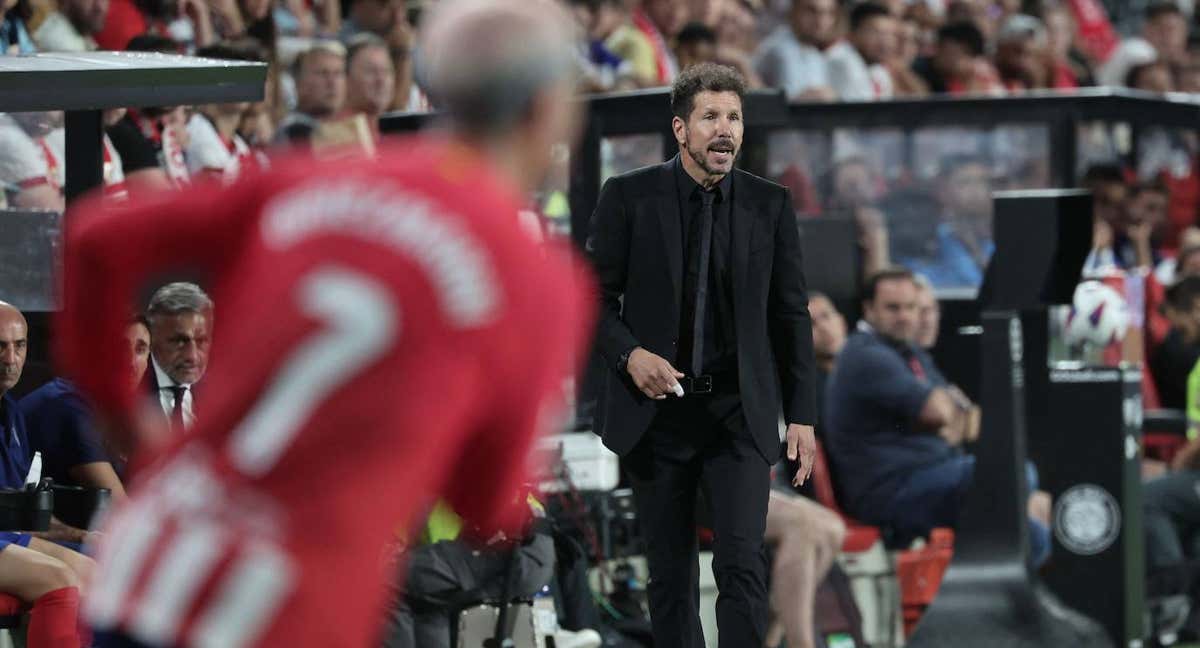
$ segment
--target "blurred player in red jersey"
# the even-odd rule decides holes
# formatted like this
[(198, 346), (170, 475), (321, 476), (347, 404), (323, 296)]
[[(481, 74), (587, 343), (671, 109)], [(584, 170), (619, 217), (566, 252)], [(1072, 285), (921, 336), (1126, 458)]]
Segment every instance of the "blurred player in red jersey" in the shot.
[(576, 137), (578, 121), (571, 83), (571, 22), (552, 2), (537, 0), (464, 0), (440, 5), (429, 18), (421, 45), (425, 76), (450, 122), (444, 135), (397, 142), (375, 161), (320, 163), (296, 158), (222, 188), (210, 184), (112, 212), (84, 207), (68, 219), (64, 313), (58, 322), (59, 360), (104, 413), (130, 422), (135, 398), (113, 366), (125, 361), (121, 345), (96, 342), (121, 339), (130, 302), (142, 284), (173, 267), (206, 271), (223, 314), (216, 324), (206, 413), (187, 434), (142, 451), (129, 502), (110, 519), (99, 550), (99, 564), (85, 609), (102, 646), (295, 647), (367, 646), (376, 631), (385, 596), (382, 548), (394, 530), (439, 495), (464, 517), (487, 528), (507, 528), (514, 491), (523, 478), (526, 454), (536, 430), (553, 424), (573, 354), (582, 352), (591, 309), (586, 277), (565, 253), (541, 251), (516, 225), (521, 193), (535, 187), (547, 168), (552, 145)]

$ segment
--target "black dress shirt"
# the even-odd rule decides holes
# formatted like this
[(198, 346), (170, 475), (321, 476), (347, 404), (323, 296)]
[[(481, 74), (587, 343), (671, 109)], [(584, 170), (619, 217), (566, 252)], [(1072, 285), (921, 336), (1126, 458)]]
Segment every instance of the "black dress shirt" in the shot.
[[(705, 374), (731, 374), (736, 372), (736, 340), (734, 328), (731, 267), (731, 179), (728, 174), (710, 190), (716, 194), (713, 206), (713, 226), (708, 280), (709, 290), (704, 315), (705, 319), (702, 368)], [(682, 222), (684, 261), (679, 343), (675, 367), (685, 373), (690, 373), (692, 346), (692, 335), (698, 278), (700, 230), (696, 225), (702, 206), (701, 192), (706, 191), (684, 170), (681, 158), (676, 158), (675, 168)]]

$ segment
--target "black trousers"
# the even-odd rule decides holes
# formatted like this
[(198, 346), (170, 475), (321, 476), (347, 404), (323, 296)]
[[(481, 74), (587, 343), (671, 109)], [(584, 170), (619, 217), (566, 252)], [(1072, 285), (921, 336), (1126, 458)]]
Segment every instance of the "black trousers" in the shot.
[(648, 597), (656, 648), (703, 648), (704, 640), (698, 613), (698, 554), (696, 531), (696, 498), (701, 488), (709, 503), (714, 541), (713, 573), (719, 590), (716, 611), (721, 648), (748, 648), (764, 645), (768, 613), (767, 580), (768, 566), (764, 537), (770, 482), (770, 466), (754, 446), (746, 427), (740, 398), (734, 393), (667, 398), (640, 444), (624, 460), (632, 482), (650, 573)]

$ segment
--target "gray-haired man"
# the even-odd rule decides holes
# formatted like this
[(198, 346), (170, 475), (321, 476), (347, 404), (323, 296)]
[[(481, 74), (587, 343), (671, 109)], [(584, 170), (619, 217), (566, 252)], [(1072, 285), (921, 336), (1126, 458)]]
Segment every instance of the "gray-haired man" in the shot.
[(193, 387), (204, 375), (207, 365), (212, 326), (213, 302), (200, 287), (192, 283), (176, 282), (160, 287), (151, 298), (146, 314), (150, 325), (152, 370), (145, 373), (144, 386), (161, 406), (173, 432), (189, 428), (194, 424), (197, 414)]

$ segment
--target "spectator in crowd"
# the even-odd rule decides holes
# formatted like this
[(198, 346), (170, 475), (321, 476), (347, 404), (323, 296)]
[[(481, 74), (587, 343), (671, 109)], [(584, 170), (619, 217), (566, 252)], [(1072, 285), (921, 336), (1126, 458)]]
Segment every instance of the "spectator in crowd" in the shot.
[(335, 41), (323, 41), (315, 44), (296, 58), (293, 64), (292, 74), (296, 84), (297, 100), (296, 110), (285, 118), (279, 128), (281, 138), (293, 143), (308, 140), (323, 121), (328, 120), (342, 110), (346, 97), (346, 52), (344, 47)]
[[(568, 0), (568, 4), (572, 10), (579, 29), (576, 48), (580, 93), (608, 92), (622, 86), (637, 88), (634, 78), (634, 66), (629, 60), (618, 55), (609, 48), (602, 34), (613, 25), (612, 21), (602, 22), (601, 12), (611, 0)], [(649, 79), (653, 59), (648, 41), (644, 41), (645, 47), (645, 76)], [(624, 4), (619, 2), (615, 8), (619, 10), (624, 9)]]
[(977, 288), (982, 281), (983, 271), (994, 249), (992, 238), (992, 183), (990, 170), (983, 159), (969, 155), (952, 155), (944, 159), (940, 166), (937, 195), (942, 210), (932, 236), (921, 251), (893, 251), (902, 264), (927, 277), (935, 288)]
[(923, 275), (915, 274), (913, 280), (917, 289), (917, 309), (915, 331), (913, 340), (917, 347), (930, 353), (936, 344), (940, 330), (940, 304), (937, 299), (933, 286)]
[(207, 368), (213, 322), (213, 303), (200, 287), (192, 283), (176, 282), (161, 287), (153, 294), (147, 309), (150, 334), (150, 369), (146, 371), (142, 387), (151, 399), (161, 407), (165, 420), (174, 432), (192, 428), (198, 415), (195, 385), (202, 379)]
[(0, 56), (7, 55), (19, 55), (36, 53), (36, 48), (33, 40), (29, 34), (26, 25), (32, 14), (30, 0), (0, 0)]
[(896, 46), (892, 49), (892, 53), (884, 63), (892, 79), (894, 95), (898, 97), (924, 97), (931, 91), (924, 79), (915, 71), (914, 67), (923, 47), (921, 27), (915, 20), (901, 20), (897, 22), (896, 39)]
[[(814, 291), (809, 294), (808, 312), (811, 318), (816, 380), (814, 386), (816, 395), (817, 423), (813, 429), (817, 440), (824, 444), (824, 416), (822, 412), (827, 382), (837, 358), (845, 344), (847, 336), (847, 327), (845, 319), (828, 296), (823, 293)], [(791, 478), (799, 467), (799, 462), (783, 456), (775, 468), (775, 486), (787, 493), (796, 493), (809, 497), (816, 497), (811, 481), (799, 487), (793, 485)]]
[[(138, 120), (127, 112), (121, 118), (111, 125), (106, 125), (105, 132), (121, 160), (122, 168), (127, 186), (140, 190), (160, 190), (177, 186), (174, 180), (168, 175), (159, 146), (162, 131), (157, 128), (153, 120), (162, 113), (157, 109), (144, 110), (139, 115), (142, 122), (150, 131), (143, 131)], [(158, 141), (151, 139), (151, 135), (158, 136)]]
[(826, 54), (830, 84), (839, 98), (845, 101), (864, 101), (891, 97), (893, 93), (893, 81), (888, 70), (883, 64), (890, 57), (896, 43), (897, 20), (884, 5), (871, 1), (855, 4), (849, 13), (849, 31), (846, 39), (831, 47)]
[(1036, 18), (1023, 14), (1013, 14), (1003, 24), (997, 33), (995, 58), (997, 71), (1005, 88), (1011, 92), (1017, 92), (1034, 89), (1052, 87), (1047, 62), (1047, 35), (1044, 25)]
[(703, 23), (697, 22), (690, 22), (681, 30), (676, 42), (676, 54), (681, 70), (686, 69), (694, 64), (708, 62), (717, 62), (717, 55), (718, 41), (716, 32)]
[[(216, 179), (226, 183), (234, 181), (245, 169), (262, 163), (238, 131), (243, 116), (250, 106), (248, 102), (200, 105), (187, 123), (187, 144), (184, 150), (189, 174)], [(197, 55), (215, 59), (238, 60), (260, 60), (261, 54), (254, 45), (243, 41), (234, 43), (223, 43), (198, 50)]]
[(1156, 0), (1148, 5), (1145, 10), (1141, 36), (1125, 40), (1105, 63), (1098, 70), (1097, 79), (1101, 85), (1120, 86), (1124, 84), (1132, 67), (1160, 60), (1169, 64), (1185, 64), (1187, 60), (1187, 42), (1188, 28), (1187, 21), (1178, 4), (1172, 0)]
[(351, 40), (347, 49), (346, 68), (346, 112), (365, 115), (375, 139), (379, 138), (379, 117), (388, 110), (394, 96), (395, 71), (386, 42), (372, 34), (363, 34)]
[(1093, 74), (1086, 58), (1075, 46), (1077, 27), (1072, 11), (1063, 3), (1056, 0), (1043, 0), (1040, 17), (1046, 29), (1051, 83), (1051, 87), (1063, 89), (1094, 85)]
[(1132, 89), (1156, 93), (1165, 93), (1174, 91), (1174, 80), (1171, 68), (1165, 61), (1156, 60), (1151, 62), (1134, 65), (1130, 68), (1123, 85)]
[(1170, 200), (1168, 187), (1161, 181), (1156, 179), (1134, 183), (1130, 188), (1125, 207), (1125, 221), (1115, 230), (1113, 248), (1118, 266), (1125, 269), (1142, 268), (1153, 270), (1167, 257), (1160, 244), (1165, 235), (1164, 228), (1168, 225), (1167, 211)]
[(62, 212), (65, 203), (59, 187), (54, 184), (44, 152), (35, 139), (49, 132), (35, 132), (31, 134), (25, 126), (34, 115), (30, 113), (20, 113), (8, 114), (0, 113), (0, 185), (3, 189), (7, 205), (19, 209), (38, 209)]
[(640, 30), (634, 26), (631, 12), (624, 0), (594, 0), (588, 3), (591, 7), (592, 21), (589, 31), (593, 50), (598, 46), (611, 53), (627, 64), (629, 68), (615, 70), (617, 78), (622, 71), (631, 78), (636, 87), (651, 87), (659, 85), (659, 71), (654, 46), (648, 37)]
[[(106, 197), (122, 200), (128, 197), (128, 190), (122, 157), (106, 131), (102, 138), (102, 148), (103, 161), (102, 172), (103, 192)], [(66, 185), (66, 131), (64, 125), (59, 123), (39, 141), (46, 161), (51, 183), (61, 192)], [(107, 109), (102, 112), (102, 124), (106, 129), (118, 123), (126, 113), (125, 108)]]
[(431, 108), (414, 79), (415, 41), (415, 25), (409, 22), (410, 15), (414, 18), (419, 16), (419, 11), (404, 11), (404, 0), (344, 0), (346, 17), (343, 21), (339, 39), (345, 44), (356, 35), (368, 32), (384, 39), (391, 50), (391, 61), (396, 71), (396, 94), (391, 103), (391, 110), (426, 110)]
[[(78, 634), (78, 614), (81, 588), (90, 576), (93, 565), (91, 559), (45, 539), (24, 533), (0, 532), (0, 591), (15, 596), (32, 607), (27, 639), (30, 646), (80, 647), (82, 642)], [(16, 400), (10, 392), (18, 383), (24, 366), (28, 343), (28, 326), (21, 312), (9, 304), (0, 302), (0, 422), (5, 436), (0, 442), (0, 488), (22, 489), (29, 475), (32, 457), (26, 435), (26, 423)]]
[(854, 219), (858, 230), (864, 276), (869, 275), (890, 265), (889, 238), (885, 215), (877, 206), (883, 190), (884, 183), (867, 158), (855, 155), (837, 161), (828, 174), (829, 185), (824, 192), (829, 198), (825, 209), (828, 214), (849, 216)]
[(1166, 337), (1152, 353), (1149, 364), (1159, 395), (1161, 405), (1166, 408), (1183, 409), (1186, 405), (1186, 393), (1188, 377), (1200, 358), (1200, 276), (1184, 276), (1166, 290), (1165, 311), (1171, 327)]
[(286, 0), (275, 5), (273, 12), (273, 18), (279, 34), (306, 38), (319, 37), (336, 37), (341, 29), (341, 2), (337, 0), (325, 0), (311, 5), (303, 0)]
[(817, 376), (818, 410), (821, 407), (827, 379), (832, 370), (837, 357), (845, 344), (847, 336), (847, 325), (845, 319), (826, 294), (814, 291), (809, 294), (809, 312), (812, 323), (812, 333)]
[(914, 68), (933, 93), (963, 94), (992, 92), (999, 88), (999, 82), (987, 61), (983, 57), (986, 45), (983, 34), (973, 22), (963, 22), (947, 23), (938, 30), (933, 55), (916, 61)]
[[(976, 440), (980, 410), (942, 376), (927, 353), (912, 343), (917, 324), (917, 289), (911, 272), (899, 267), (877, 273), (866, 282), (862, 304), (865, 317), (840, 353), (826, 389), (825, 419), (829, 453), (838, 476), (839, 502), (850, 515), (867, 523), (890, 527), (900, 538), (924, 535), (934, 528), (954, 525), (974, 472), (974, 457), (962, 451), (963, 443)], [(1028, 469), (1032, 564), (1042, 564), (1049, 554), (1049, 496), (1036, 491), (1036, 475)]]
[(33, 38), (39, 50), (43, 52), (83, 52), (95, 50), (97, 46), (92, 37), (102, 29), (109, 9), (109, 0), (58, 0), (56, 9), (45, 16), (33, 32)]
[[(30, 449), (41, 453), (43, 461), (42, 476), (53, 478), (56, 483), (109, 490), (117, 501), (124, 500), (125, 493), (118, 471), (124, 464), (107, 449), (90, 407), (85, 398), (69, 380), (56, 378), (25, 396), (20, 402), (20, 409), (27, 422)], [(130, 355), (129, 375), (131, 388), (141, 383), (148, 363), (150, 339), (148, 323), (140, 316), (131, 322), (125, 333)]]
[(837, 38), (838, 9), (836, 0), (793, 0), (788, 23), (777, 26), (761, 44), (754, 58), (754, 68), (767, 85), (782, 89), (790, 101), (817, 100), (831, 100), (837, 97), (831, 87), (824, 50), (832, 45)]
[(1110, 268), (1118, 266), (1113, 250), (1114, 238), (1116, 230), (1123, 227), (1125, 220), (1125, 206), (1129, 189), (1124, 174), (1119, 166), (1110, 164), (1100, 164), (1089, 167), (1084, 174), (1080, 185), (1092, 193), (1093, 217), (1093, 236), (1092, 249), (1084, 267), (1084, 277), (1098, 276)]
[(345, 16), (341, 23), (339, 39), (346, 42), (360, 33), (369, 32), (386, 39), (403, 23), (407, 22), (404, 12), (404, 0), (342, 0), (342, 6)]
[[(189, 172), (183, 155), (188, 142), (187, 125), (189, 109), (182, 106), (170, 107), (149, 107), (129, 110), (118, 122), (106, 128), (106, 132), (121, 159), (127, 182), (135, 191), (143, 187), (148, 189), (181, 187), (189, 183)], [(128, 50), (170, 53), (178, 50), (176, 43), (167, 37), (145, 34), (131, 39)]]
[(682, 29), (676, 39), (676, 54), (681, 70), (700, 63), (716, 63), (730, 66), (738, 70), (746, 80), (748, 88), (762, 87), (763, 83), (754, 70), (750, 58), (733, 48), (720, 46), (716, 31), (701, 22), (690, 22)]
[(686, 4), (675, 0), (642, 0), (641, 6), (635, 9), (632, 16), (635, 27), (647, 37), (654, 49), (655, 59), (658, 70), (658, 85), (668, 85), (673, 82), (679, 71), (679, 66), (671, 49), (671, 43), (687, 21), (689, 9)]
[[(206, 0), (183, 0), (177, 3), (160, 0), (109, 0), (109, 7), (102, 29), (93, 36), (99, 49), (117, 51), (131, 49), (130, 44), (136, 39), (147, 36), (165, 37), (173, 44), (176, 53), (210, 45), (215, 42), (211, 21), (211, 14)], [(134, 51), (152, 51), (136, 49)]]

